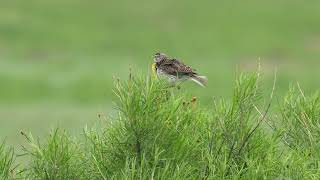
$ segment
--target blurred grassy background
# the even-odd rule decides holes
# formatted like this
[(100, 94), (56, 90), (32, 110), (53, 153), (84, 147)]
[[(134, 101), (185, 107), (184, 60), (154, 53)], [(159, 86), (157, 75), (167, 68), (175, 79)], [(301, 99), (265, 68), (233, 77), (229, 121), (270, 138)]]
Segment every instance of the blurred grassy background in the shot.
[(131, 65), (134, 72), (147, 72), (152, 60), (151, 56), (158, 50), (180, 59), (197, 69), (209, 78), (209, 88), (203, 89), (191, 83), (185, 85), (190, 93), (199, 97), (204, 104), (209, 103), (212, 96), (230, 96), (233, 80), (237, 69), (255, 69), (260, 56), (265, 79), (266, 90), (271, 89), (274, 68), (278, 68), (278, 94), (283, 94), (288, 88), (290, 83), (299, 81), (307, 92), (319, 90), (320, 76), (319, 70), (320, 62), (320, 1), (277, 0), (261, 1), (248, 0), (242, 1), (190, 1), (173, 1), (169, 0), (157, 1), (119, 1), (113, 0), (103, 1), (93, 0), (89, 1), (69, 0), (33, 0), (24, 1), (1, 0), (0, 6), (0, 138), (6, 138), (12, 144), (22, 143), (19, 130), (31, 131), (37, 135), (41, 135), (54, 126), (65, 127), (73, 132), (80, 132), (83, 126), (92, 124), (97, 121), (97, 114), (103, 112), (108, 115), (112, 110), (112, 87), (113, 77), (127, 78), (128, 70)]

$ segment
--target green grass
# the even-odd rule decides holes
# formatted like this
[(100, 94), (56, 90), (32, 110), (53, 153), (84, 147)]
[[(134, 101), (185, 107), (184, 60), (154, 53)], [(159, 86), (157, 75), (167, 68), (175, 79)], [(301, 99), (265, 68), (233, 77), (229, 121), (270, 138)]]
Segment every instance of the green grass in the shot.
[[(284, 98), (280, 98), (275, 104), (275, 85), (269, 95), (265, 96), (261, 88), (262, 81), (260, 72), (256, 73), (244, 73), (238, 76), (235, 83), (231, 100), (216, 98), (209, 107), (200, 105), (201, 101), (192, 99), (185, 91), (170, 87), (167, 82), (149, 77), (136, 76), (131, 74), (128, 80), (116, 80), (114, 90), (116, 101), (116, 114), (106, 117), (100, 116), (101, 121), (94, 127), (86, 127), (81, 135), (76, 138), (65, 131), (57, 128), (45, 139), (34, 138), (32, 134), (21, 133), (28, 145), (23, 146), (23, 153), (17, 157), (12, 151), (6, 151), (3, 144), (0, 149), (0, 170), (4, 172), (4, 179), (12, 178), (33, 179), (316, 179), (320, 179), (319, 166), (319, 117), (320, 97), (318, 93), (309, 96), (304, 93), (299, 85), (291, 89)], [(12, 168), (13, 159), (28, 158), (27, 163)]]
[(11, 168), (13, 168), (14, 156), (14, 154), (13, 149), (9, 149), (5, 147), (5, 143), (3, 141), (0, 145), (0, 178), (3, 179), (7, 179), (12, 176), (11, 172)]
[(0, 128), (0, 139), (6, 139), (9, 144), (17, 145), (23, 142), (19, 134), (20, 130), (31, 131), (36, 135), (41, 136), (49, 129), (55, 126), (64, 127), (77, 134), (85, 124), (89, 125), (97, 119), (95, 115), (102, 111), (106, 114), (113, 114), (110, 107), (113, 100), (112, 91), (113, 76), (124, 78), (131, 65), (134, 72), (147, 72), (152, 61), (151, 56), (157, 51), (162, 51), (170, 55), (181, 59), (209, 78), (209, 88), (199, 88), (190, 82), (182, 87), (188, 89), (188, 93), (198, 97), (204, 106), (210, 105), (213, 96), (231, 98), (233, 80), (237, 69), (254, 69), (260, 56), (265, 79), (263, 91), (268, 92), (272, 86), (273, 70), (278, 67), (277, 95), (282, 96), (286, 91), (290, 83), (299, 81), (307, 93), (318, 89), (320, 76), (318, 72), (320, 53), (319, 26), (319, 2), (314, 0), (303, 2), (285, 0), (280, 2), (275, 0), (259, 2), (253, 0), (233, 2), (225, 2), (205, 0), (201, 2), (187, 1), (120, 1), (111, 0), (102, 2), (95, 0), (89, 2), (73, 0), (66, 2), (62, 0), (51, 1), (29, 0), (29, 2), (4, 0), (0, 4), (0, 120), (3, 124)]

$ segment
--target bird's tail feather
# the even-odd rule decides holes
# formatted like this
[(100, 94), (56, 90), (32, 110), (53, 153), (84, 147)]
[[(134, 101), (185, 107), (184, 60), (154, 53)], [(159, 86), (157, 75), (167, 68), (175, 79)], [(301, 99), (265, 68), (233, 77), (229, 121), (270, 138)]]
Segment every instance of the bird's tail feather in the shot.
[(195, 75), (190, 79), (195, 82), (201, 86), (206, 87), (207, 85), (208, 80), (206, 76), (201, 76)]

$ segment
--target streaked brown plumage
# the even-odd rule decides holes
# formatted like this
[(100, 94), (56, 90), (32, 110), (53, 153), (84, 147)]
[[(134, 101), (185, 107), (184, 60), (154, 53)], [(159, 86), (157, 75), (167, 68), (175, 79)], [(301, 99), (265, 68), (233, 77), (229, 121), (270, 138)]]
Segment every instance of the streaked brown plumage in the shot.
[(154, 56), (154, 60), (155, 62), (154, 67), (156, 72), (158, 76), (162, 76), (164, 75), (169, 78), (169, 81), (173, 83), (180, 81), (188, 80), (189, 79), (194, 81), (200, 85), (202, 86), (206, 86), (207, 81), (206, 77), (202, 76), (199, 76), (196, 71), (196, 70), (186, 65), (180, 61), (174, 58), (170, 58), (165, 55), (166, 54), (160, 53), (156, 53)]

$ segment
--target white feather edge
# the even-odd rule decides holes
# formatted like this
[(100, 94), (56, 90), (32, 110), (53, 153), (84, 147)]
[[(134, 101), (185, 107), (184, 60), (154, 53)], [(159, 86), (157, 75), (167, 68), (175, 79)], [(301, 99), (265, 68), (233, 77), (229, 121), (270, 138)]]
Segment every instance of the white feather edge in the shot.
[[(191, 78), (191, 80), (203, 87), (205, 87), (207, 86), (195, 78), (193, 78), (195, 77)], [(199, 78), (204, 79), (202, 80), (207, 81), (207, 77), (205, 76), (196, 76)]]

